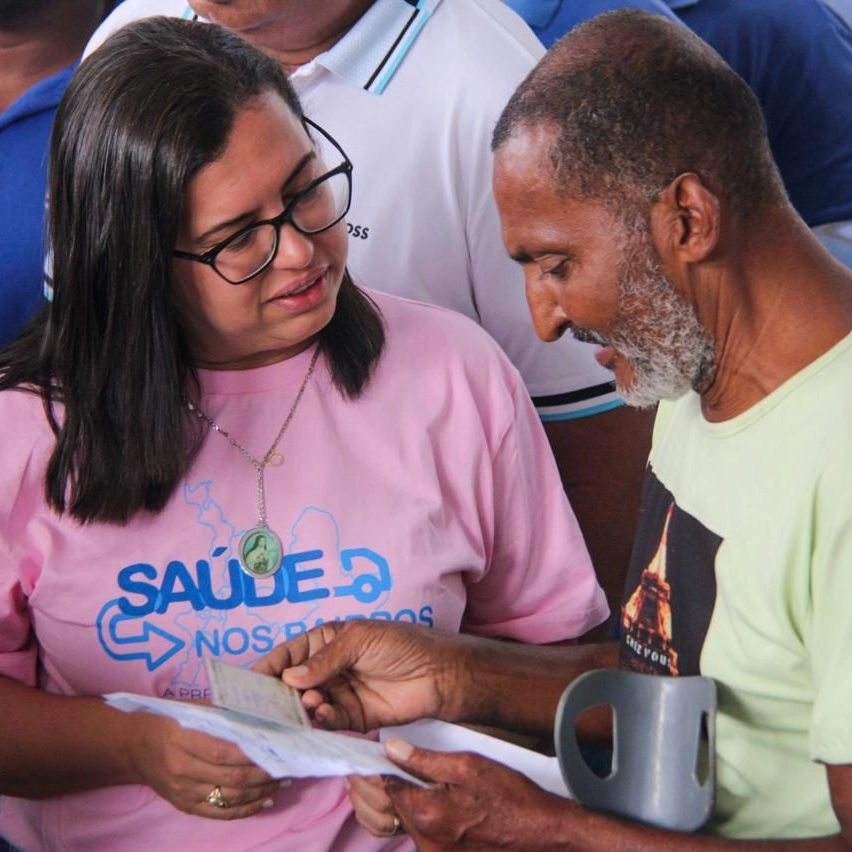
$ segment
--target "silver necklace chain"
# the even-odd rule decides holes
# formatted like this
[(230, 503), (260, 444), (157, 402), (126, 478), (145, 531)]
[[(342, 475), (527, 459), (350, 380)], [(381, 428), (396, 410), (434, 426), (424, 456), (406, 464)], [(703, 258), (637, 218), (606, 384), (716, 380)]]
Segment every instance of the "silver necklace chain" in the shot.
[(210, 428), (223, 436), (233, 448), (237, 449), (249, 462), (257, 473), (257, 500), (259, 517), (257, 527), (267, 527), (265, 500), (264, 471), (269, 464), (275, 467), (281, 466), (284, 460), (282, 455), (276, 451), (278, 445), (294, 417), (295, 413), (316, 365), (321, 348), (317, 346), (293, 403), (274, 441), (261, 460), (256, 458), (227, 431), (221, 428), (212, 418), (191, 402), (187, 402), (187, 406), (198, 418), (207, 423)]

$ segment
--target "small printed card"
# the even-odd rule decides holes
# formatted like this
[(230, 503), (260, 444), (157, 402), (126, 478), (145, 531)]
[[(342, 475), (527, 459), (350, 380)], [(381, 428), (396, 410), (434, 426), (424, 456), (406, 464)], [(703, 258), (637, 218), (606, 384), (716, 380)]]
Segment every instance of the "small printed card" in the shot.
[(212, 703), (216, 706), (278, 724), (309, 727), (310, 723), (301, 702), (300, 693), (279, 679), (225, 663), (214, 657), (205, 657), (205, 665), (211, 689)]

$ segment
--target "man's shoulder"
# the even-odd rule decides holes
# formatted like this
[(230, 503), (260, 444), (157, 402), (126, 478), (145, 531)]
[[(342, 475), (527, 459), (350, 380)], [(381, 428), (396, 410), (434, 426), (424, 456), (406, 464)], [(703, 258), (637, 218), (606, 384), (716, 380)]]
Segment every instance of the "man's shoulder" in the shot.
[[(24, 92), (4, 111), (0, 110), (0, 132), (9, 127), (14, 127), (16, 133), (27, 133), (31, 127), (33, 133), (38, 135), (42, 133), (45, 125), (49, 128), (55, 110), (70, 79), (77, 64), (66, 67), (46, 78), (41, 79)], [(44, 150), (38, 149), (33, 151), (13, 150), (13, 154), (26, 158), (43, 158)], [(5, 151), (2, 164), (8, 167), (8, 158)]]
[(188, 17), (192, 15), (192, 10), (184, 0), (123, 0), (101, 24), (91, 37), (84, 51), (84, 57), (88, 55), (101, 44), (115, 31), (134, 20), (160, 15), (172, 17)]
[(424, 36), (431, 31), (431, 38), (445, 46), (452, 45), (454, 49), (446, 54), (445, 60), (453, 64), (463, 66), (482, 65), (492, 74), (499, 69), (499, 62), (507, 57), (518, 57), (531, 68), (544, 53), (543, 45), (524, 19), (501, 0), (443, 0), (435, 8), (431, 19), (423, 31)]
[(501, 110), (513, 90), (543, 55), (544, 48), (527, 24), (501, 0), (442, 0), (434, 8), (396, 69), (386, 91), (394, 98), (416, 90), (418, 100), (427, 111), (430, 103), (436, 108), (447, 110), (451, 101), (462, 105), (459, 112), (463, 117), (469, 109), (476, 115), (486, 113), (493, 124), (496, 119), (495, 110)]
[[(453, 15), (472, 23), (477, 23), (514, 44), (520, 49), (528, 51), (538, 56), (543, 53), (543, 47), (523, 18), (503, 0), (443, 0), (441, 6), (445, 15)], [(478, 41), (478, 29), (466, 34), (472, 43)]]
[(517, 11), (530, 25), (547, 48), (574, 27), (602, 13), (625, 7), (644, 10), (675, 20), (679, 20), (675, 14), (663, 0), (561, 0), (561, 2), (536, 2), (536, 0), (504, 0), (507, 4)]
[(743, 38), (744, 33), (757, 42), (774, 41), (780, 33), (789, 33), (795, 40), (806, 41), (807, 34), (815, 29), (822, 30), (838, 23), (827, 7), (818, 0), (807, 0), (797, 3), (779, 3), (775, 0), (750, 0), (744, 3), (740, 0), (701, 0), (693, 5), (675, 9), (676, 14), (701, 37), (705, 39), (705, 33), (719, 39), (726, 38), (732, 41)]

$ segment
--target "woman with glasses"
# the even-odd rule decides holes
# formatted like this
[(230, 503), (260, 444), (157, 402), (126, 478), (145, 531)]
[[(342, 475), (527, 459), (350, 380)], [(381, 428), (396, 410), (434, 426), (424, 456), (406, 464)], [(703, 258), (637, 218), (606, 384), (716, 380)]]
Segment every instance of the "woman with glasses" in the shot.
[(208, 698), (205, 657), (249, 666), (280, 642), (328, 620), (378, 619), (541, 643), (576, 637), (605, 618), (607, 610), (536, 415), (516, 371), (483, 332), (461, 315), (356, 288), (346, 271), (346, 229), (353, 165), (333, 139), (306, 118), (279, 67), (235, 36), (213, 26), (157, 17), (121, 29), (82, 65), (62, 101), (52, 142), (49, 233), (54, 255), (54, 298), (36, 322), (0, 354), (0, 832), (20, 849), (248, 849), (301, 850), (403, 848), (411, 845), (389, 813), (377, 839), (358, 825), (340, 778), (300, 780), (284, 787), (248, 760), (236, 746), (151, 714), (122, 714), (99, 697), (120, 690), (184, 701)]

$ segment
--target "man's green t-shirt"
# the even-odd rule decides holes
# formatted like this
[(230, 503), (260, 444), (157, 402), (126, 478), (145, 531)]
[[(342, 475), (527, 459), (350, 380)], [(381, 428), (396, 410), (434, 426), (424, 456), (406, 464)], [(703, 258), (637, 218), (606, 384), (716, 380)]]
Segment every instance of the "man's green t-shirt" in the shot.
[(839, 826), (831, 807), (824, 764), (852, 763), (852, 334), (745, 413), (723, 423), (706, 422), (696, 393), (660, 408), (645, 487), (642, 512), (621, 617), (622, 665), (661, 674), (700, 674), (714, 678), (718, 687), (716, 812), (709, 830), (731, 837), (810, 837), (836, 833)]

